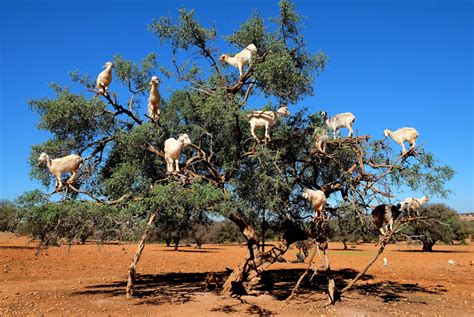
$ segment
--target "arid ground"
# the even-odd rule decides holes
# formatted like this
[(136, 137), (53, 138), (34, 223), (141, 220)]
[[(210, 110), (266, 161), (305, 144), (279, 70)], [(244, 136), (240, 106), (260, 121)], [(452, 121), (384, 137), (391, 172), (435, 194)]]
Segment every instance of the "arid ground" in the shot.
[[(239, 299), (226, 297), (218, 292), (205, 290), (206, 272), (222, 272), (239, 264), (245, 253), (245, 248), (240, 246), (206, 245), (201, 249), (183, 247), (177, 252), (162, 245), (148, 243), (138, 266), (139, 276), (135, 299), (127, 300), (124, 295), (128, 266), (136, 248), (136, 244), (108, 245), (85, 244), (73, 246), (51, 247), (37, 256), (35, 243), (29, 243), (27, 238), (0, 232), (0, 315), (113, 315), (206, 316), (245, 315), (249, 314), (293, 316), (335, 315), (346, 316), (381, 315), (474, 316), (474, 266), (470, 265), (474, 258), (474, 245), (462, 246), (435, 246), (436, 253), (419, 253), (420, 246), (391, 245), (368, 272), (367, 276), (351, 291), (345, 294), (335, 306), (327, 306), (327, 300), (321, 278), (315, 278), (311, 284), (304, 283), (298, 296), (288, 303), (284, 301), (308, 264), (294, 263), (296, 250), (292, 248), (286, 255), (287, 263), (277, 263), (267, 272), (275, 286), (260, 296), (244, 296)], [(376, 251), (375, 244), (349, 245), (350, 250), (343, 251), (340, 243), (331, 243), (329, 255), (338, 286), (344, 285), (362, 269)], [(383, 267), (382, 257), (388, 258), (388, 267)], [(449, 265), (447, 260), (453, 260), (456, 265)]]

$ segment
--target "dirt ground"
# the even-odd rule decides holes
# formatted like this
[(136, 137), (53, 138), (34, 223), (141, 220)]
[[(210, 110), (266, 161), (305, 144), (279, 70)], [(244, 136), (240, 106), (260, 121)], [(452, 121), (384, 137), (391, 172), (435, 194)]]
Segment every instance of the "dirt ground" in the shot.
[[(391, 245), (368, 272), (367, 276), (351, 291), (345, 294), (335, 306), (328, 306), (321, 279), (315, 278), (312, 283), (303, 283), (299, 295), (288, 303), (284, 301), (308, 264), (298, 263), (277, 263), (270, 268), (267, 274), (273, 282), (274, 288), (259, 296), (244, 296), (239, 299), (226, 297), (218, 292), (205, 290), (206, 272), (222, 272), (239, 264), (245, 253), (245, 248), (240, 246), (206, 245), (201, 249), (183, 247), (177, 252), (162, 245), (150, 244), (146, 246), (138, 268), (137, 298), (127, 300), (124, 295), (127, 278), (127, 269), (136, 248), (136, 244), (108, 245), (87, 244), (70, 247), (52, 247), (36, 256), (35, 243), (29, 243), (27, 238), (0, 232), (0, 315), (71, 315), (82, 316), (87, 315), (120, 316), (125, 315), (174, 316), (270, 315), (299, 316), (329, 315), (348, 316), (416, 315), (437, 316), (474, 316), (474, 266), (469, 262), (474, 261), (474, 245), (462, 246), (435, 246), (436, 253), (419, 253), (420, 246)], [(362, 269), (376, 251), (374, 244), (350, 245), (350, 250), (343, 251), (340, 243), (330, 243), (330, 259), (338, 287), (343, 286)], [(291, 249), (286, 256), (286, 261), (296, 260), (296, 249)], [(384, 267), (382, 257), (387, 257), (388, 266)], [(448, 264), (448, 260), (453, 260), (455, 265)]]

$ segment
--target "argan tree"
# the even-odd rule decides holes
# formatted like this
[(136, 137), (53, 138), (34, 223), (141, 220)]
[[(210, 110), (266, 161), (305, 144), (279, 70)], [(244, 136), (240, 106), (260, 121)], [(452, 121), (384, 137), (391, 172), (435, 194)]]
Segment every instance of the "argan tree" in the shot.
[(421, 241), (423, 245), (422, 251), (429, 252), (433, 252), (433, 246), (439, 241), (446, 243), (451, 243), (455, 240), (464, 240), (467, 236), (467, 232), (460, 221), (457, 212), (444, 204), (429, 204), (420, 211), (421, 218), (423, 216), (423, 221), (412, 222), (403, 232), (408, 236)]
[[(162, 224), (172, 221), (186, 230), (186, 222), (200, 214), (220, 214), (235, 223), (246, 240), (248, 253), (226, 282), (224, 290), (236, 293), (252, 293), (259, 284), (261, 272), (284, 255), (292, 243), (312, 238), (327, 258), (327, 222), (314, 219), (309, 204), (300, 197), (304, 188), (322, 189), (329, 199), (328, 213), (337, 215), (338, 210), (350, 211), (364, 226), (370, 226), (366, 214), (370, 206), (393, 199), (393, 191), (403, 186), (433, 194), (445, 195), (444, 183), (453, 174), (450, 168), (438, 165), (431, 155), (418, 146), (403, 156), (393, 152), (384, 140), (375, 140), (369, 135), (346, 139), (329, 141), (325, 154), (314, 150), (313, 132), (323, 124), (318, 112), (296, 111), (294, 105), (315, 92), (316, 79), (326, 66), (327, 58), (323, 52), (313, 53), (308, 50), (301, 31), (302, 18), (290, 1), (279, 1), (279, 15), (268, 22), (256, 11), (233, 34), (223, 35), (213, 26), (207, 27), (199, 22), (193, 10), (180, 9), (176, 17), (162, 17), (151, 22), (149, 29), (164, 47), (169, 46), (173, 55), (170, 70), (158, 64), (153, 52), (137, 63), (118, 56), (114, 57), (114, 79), (105, 95), (93, 89), (94, 84), (87, 75), (75, 72), (70, 75), (74, 82), (84, 85), (88, 93), (75, 93), (70, 88), (52, 85), (57, 97), (30, 101), (32, 109), (40, 115), (39, 128), (50, 132), (51, 137), (47, 142), (34, 146), (31, 153), (32, 176), (49, 185), (51, 177), (45, 169), (36, 166), (37, 157), (44, 151), (52, 157), (59, 157), (73, 152), (87, 158), (78, 181), (54, 196), (61, 199), (29, 202), (33, 207), (51, 210), (50, 222), (56, 223), (47, 230), (50, 237), (58, 237), (66, 231), (57, 229), (70, 222), (57, 219), (67, 217), (72, 205), (85, 205), (95, 233), (105, 238), (130, 237), (145, 228), (136, 256), (131, 264), (128, 293), (132, 294), (135, 269), (148, 234), (154, 222)], [(264, 96), (269, 101), (260, 108), (273, 109), (280, 105), (288, 105), (292, 115), (272, 129), (272, 141), (267, 144), (257, 143), (251, 138), (246, 114), (249, 110), (247, 102), (257, 95)], [(176, 83), (174, 92), (161, 104), (159, 122), (150, 122), (145, 115), (145, 103), (147, 84), (153, 75)], [(237, 53), (252, 42), (259, 51), (240, 78), (236, 69), (220, 64), (218, 58), (222, 51), (214, 44), (222, 37)], [(167, 175), (162, 149), (165, 139), (186, 132), (194, 143), (183, 150), (181, 172)], [(259, 247), (267, 224), (271, 222), (280, 239), (277, 245), (267, 250)], [(120, 84), (128, 90), (129, 96), (125, 99), (114, 92)], [(67, 232), (74, 237), (74, 226), (69, 226)], [(327, 264), (325, 273), (330, 277), (330, 270)]]

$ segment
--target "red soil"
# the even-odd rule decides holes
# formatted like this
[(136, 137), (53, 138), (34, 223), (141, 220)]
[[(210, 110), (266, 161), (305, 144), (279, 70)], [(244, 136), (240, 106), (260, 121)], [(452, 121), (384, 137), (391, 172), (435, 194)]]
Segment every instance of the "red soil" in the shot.
[[(245, 255), (245, 248), (238, 246), (206, 245), (200, 250), (193, 247), (181, 247), (177, 253), (162, 245), (150, 244), (146, 246), (141, 260), (138, 265), (138, 284), (136, 289), (137, 297), (128, 301), (124, 295), (127, 278), (127, 269), (136, 248), (136, 244), (114, 245), (87, 245), (68, 247), (52, 247), (35, 256), (36, 248), (24, 237), (17, 237), (12, 234), (0, 233), (0, 315), (115, 315), (205, 316), (242, 315), (246, 314), (295, 316), (310, 315), (381, 315), (393, 314), (463, 316), (474, 316), (474, 266), (470, 265), (474, 258), (474, 245), (462, 246), (435, 246), (436, 253), (420, 253), (421, 246), (390, 245), (364, 278), (334, 306), (328, 306), (321, 279), (302, 285), (300, 294), (287, 304), (284, 300), (308, 264), (277, 263), (269, 269), (275, 288), (260, 296), (244, 296), (240, 299), (230, 298), (216, 292), (204, 290), (205, 272), (220, 272), (238, 265)], [(344, 251), (340, 243), (330, 243), (329, 254), (337, 285), (346, 284), (369, 260), (376, 250), (373, 244), (350, 246), (350, 250)], [(296, 259), (296, 250), (292, 249), (284, 257), (289, 261)], [(388, 267), (383, 267), (382, 257), (388, 258)], [(448, 260), (454, 260), (456, 265), (449, 265)]]

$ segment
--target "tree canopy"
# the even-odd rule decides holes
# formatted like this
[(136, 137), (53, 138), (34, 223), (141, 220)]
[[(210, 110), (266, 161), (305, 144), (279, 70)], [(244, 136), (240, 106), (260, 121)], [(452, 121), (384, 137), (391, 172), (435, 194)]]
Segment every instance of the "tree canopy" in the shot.
[[(105, 239), (127, 238), (143, 227), (149, 214), (157, 212), (156, 222), (181, 230), (190, 228), (189, 220), (201, 213), (223, 216), (236, 223), (249, 244), (249, 253), (260, 238), (254, 231), (269, 222), (287, 243), (285, 251), (291, 243), (308, 238), (308, 226), (312, 218), (311, 206), (300, 197), (304, 188), (322, 189), (329, 199), (328, 211), (334, 215), (342, 212), (369, 227), (366, 212), (379, 203), (394, 199), (394, 194), (402, 187), (442, 196), (449, 194), (444, 185), (453, 175), (452, 169), (440, 164), (420, 147), (411, 150), (405, 155), (400, 155), (383, 140), (377, 140), (369, 136), (330, 140), (325, 154), (314, 150), (314, 129), (325, 126), (318, 112), (311, 113), (306, 109), (295, 112), (293, 106), (307, 96), (315, 93), (316, 79), (326, 67), (329, 58), (322, 52), (313, 53), (308, 50), (301, 29), (304, 20), (292, 2), (281, 0), (279, 15), (267, 21), (256, 11), (234, 33), (224, 35), (224, 39), (238, 52), (253, 42), (259, 51), (241, 78), (233, 67), (226, 67), (218, 62), (219, 48), (212, 45), (222, 36), (215, 26), (206, 27), (198, 20), (195, 10), (180, 9), (177, 17), (162, 17), (151, 22), (148, 29), (155, 34), (163, 46), (168, 45), (173, 53), (173, 70), (159, 64), (153, 52), (137, 62), (127, 60), (119, 55), (114, 56), (114, 78), (106, 96), (93, 91), (94, 84), (89, 77), (77, 71), (71, 73), (72, 81), (84, 86), (89, 92), (76, 93), (70, 88), (52, 84), (56, 97), (31, 100), (31, 107), (40, 117), (38, 128), (50, 132), (50, 137), (46, 142), (33, 146), (30, 159), (32, 176), (49, 187), (51, 176), (45, 168), (36, 165), (40, 152), (46, 152), (53, 158), (75, 153), (87, 158), (74, 186), (55, 194), (60, 200), (53, 201), (38, 192), (27, 194), (20, 199), (25, 219), (36, 219), (41, 229), (37, 236), (43, 240), (80, 239), (86, 230), (85, 225), (90, 224), (88, 233), (95, 232)], [(263, 109), (274, 109), (280, 104), (288, 105), (292, 115), (272, 128), (272, 141), (267, 144), (254, 143), (249, 132), (247, 100), (261, 94), (269, 99)], [(160, 106), (161, 117), (157, 124), (146, 119), (143, 101), (147, 95), (147, 82), (158, 73), (178, 86)], [(193, 144), (183, 150), (181, 173), (167, 174), (162, 150), (165, 139), (187, 132)], [(113, 90), (120, 85), (128, 90), (129, 98), (121, 99)]]
[(422, 250), (428, 252), (433, 250), (433, 246), (439, 241), (447, 243), (451, 243), (455, 240), (464, 240), (467, 236), (467, 230), (459, 220), (457, 212), (444, 204), (431, 204), (421, 209), (420, 215), (425, 219), (411, 223), (405, 230), (405, 234), (406, 234), (419, 240), (424, 244)]

